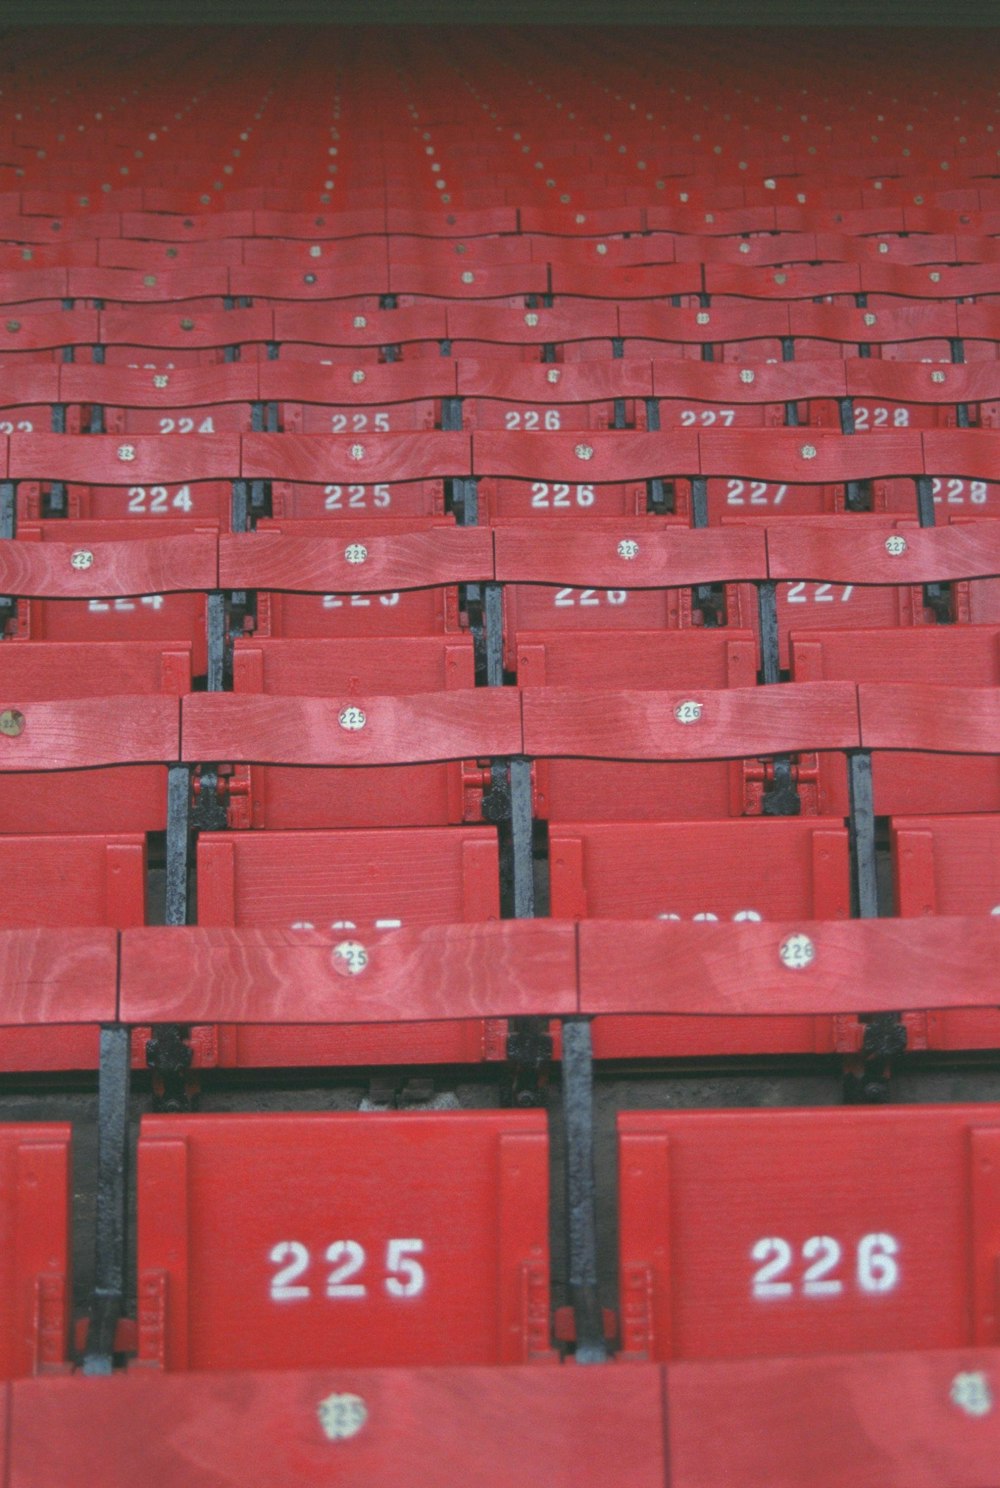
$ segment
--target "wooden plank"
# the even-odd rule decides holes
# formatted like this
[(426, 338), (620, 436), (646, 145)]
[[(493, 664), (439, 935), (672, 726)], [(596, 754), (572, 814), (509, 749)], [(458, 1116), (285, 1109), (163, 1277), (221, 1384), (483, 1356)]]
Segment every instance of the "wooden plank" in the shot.
[[(491, 921), (366, 933), (214, 928), (153, 928), (124, 932), (122, 946), (121, 1018), (128, 1022), (164, 1021), (281, 1024), (386, 1023), (528, 1015), (567, 1015), (577, 1012), (575, 926), (551, 921)], [(350, 958), (336, 949), (341, 945), (361, 945), (368, 962), (355, 975), (349, 971)]]
[(140, 1370), (107, 1379), (80, 1378), (21, 1381), (14, 1386), (9, 1435), (15, 1488), (80, 1488), (93, 1482), (93, 1463), (99, 1460), (102, 1488), (134, 1488), (138, 1463), (149, 1484), (183, 1483), (191, 1488), (295, 1488), (335, 1482), (338, 1488), (374, 1488), (398, 1482), (410, 1488), (436, 1488), (467, 1483), (479, 1488), (508, 1488), (512, 1482), (531, 1482), (544, 1462), (544, 1488), (599, 1488), (607, 1482), (607, 1463), (614, 1461), (617, 1480), (631, 1488), (665, 1488), (664, 1425), (660, 1367), (550, 1368), (496, 1365), (415, 1369), (336, 1369), (159, 1374)]
[(376, 765), (504, 756), (521, 753), (520, 696), (516, 690), (483, 688), (395, 697), (348, 695), (342, 698), (289, 698), (227, 694), (193, 694), (183, 700), (183, 756), (184, 760), (313, 765)]
[(924, 529), (916, 527), (864, 526), (860, 529), (851, 524), (772, 523), (767, 530), (768, 567), (770, 578), (832, 581), (845, 584), (915, 584), (990, 576), (1000, 573), (1000, 520), (978, 520), (964, 525)]
[[(995, 1006), (998, 998), (996, 968), (1000, 951), (1000, 924), (990, 917), (940, 917), (900, 920), (712, 923), (594, 920), (579, 925), (581, 1006), (583, 1013), (666, 1013), (716, 1016), (831, 1014)], [(812, 946), (812, 960), (802, 966), (786, 966), (784, 958), (801, 959), (801, 943), (795, 937), (806, 937)]]
[(653, 362), (654, 394), (659, 398), (697, 400), (727, 405), (793, 401), (811, 398), (843, 398), (847, 392), (844, 363), (832, 358), (804, 363), (764, 363), (751, 368), (732, 363), (668, 360)]
[(558, 365), (484, 360), (465, 359), (457, 362), (459, 395), (465, 397), (499, 399), (543, 405), (595, 402), (617, 398), (647, 398), (653, 396), (653, 373), (649, 360), (629, 359), (582, 362)]
[(24, 542), (13, 539), (0, 539), (0, 592), (13, 595), (64, 599), (151, 595), (217, 588), (218, 540), (214, 533), (202, 532), (118, 542)]
[(188, 438), (166, 435), (52, 435), (51, 434), (12, 435), (9, 474), (16, 480), (57, 479), (91, 484), (102, 483), (124, 485), (235, 478), (239, 474), (240, 438), (236, 435), (204, 435)]
[(698, 439), (693, 429), (650, 434), (628, 431), (515, 433), (488, 431), (476, 432), (471, 439), (474, 474), (547, 481), (556, 480), (595, 483), (698, 474)]
[(747, 527), (651, 530), (643, 518), (614, 524), (600, 533), (572, 530), (546, 531), (542, 542), (533, 524), (495, 528), (496, 580), (633, 589), (675, 587), (723, 581), (763, 579), (768, 571), (763, 530)]
[(245, 477), (318, 483), (339, 482), (398, 482), (467, 475), (471, 473), (471, 443), (468, 434), (441, 432), (405, 434), (366, 433), (359, 435), (256, 434), (244, 436), (242, 473)]
[(923, 432), (925, 470), (932, 475), (975, 478), (991, 481), (1000, 481), (1000, 434), (990, 430), (977, 429), (973, 430), (928, 430)]
[(665, 1370), (672, 1488), (802, 1488), (872, 1488), (982, 1488), (996, 1482), (1000, 1437), (1000, 1415), (994, 1407), (1000, 1387), (1000, 1350), (980, 1349), (674, 1364)]
[(986, 688), (973, 689), (928, 683), (863, 683), (858, 689), (863, 747), (968, 754), (996, 754), (1000, 739), (1000, 689)]
[(117, 1017), (118, 935), (113, 929), (76, 929), (48, 928), (0, 930), (0, 984), (3, 988), (0, 1021), (4, 1026), (43, 1026), (111, 1022)]
[(856, 691), (851, 683), (787, 684), (779, 688), (692, 689), (690, 693), (532, 688), (523, 690), (524, 752), (531, 756), (666, 760), (740, 758), (806, 750), (854, 748), (859, 744)]
[(399, 402), (454, 396), (458, 363), (447, 359), (425, 360), (414, 363), (393, 363), (353, 368), (349, 365), (319, 366), (311, 362), (280, 361), (259, 363), (260, 398), (265, 401), (286, 401), (337, 406), (392, 404)]
[(907, 430), (868, 434), (860, 438), (808, 428), (758, 431), (714, 430), (699, 433), (701, 473), (713, 477), (732, 476), (791, 483), (829, 483), (891, 476), (916, 477), (924, 471), (924, 459), (919, 432)]
[(23, 771), (49, 771), (119, 764), (162, 763), (178, 760), (180, 747), (180, 705), (178, 697), (147, 695), (119, 695), (108, 697), (89, 697), (48, 702), (34, 700), (19, 707), (16, 697), (5, 696), (2, 711), (7, 717), (7, 727), (21, 732), (0, 732), (0, 773)]
[[(920, 362), (906, 362), (868, 358), (847, 360), (843, 365), (846, 375), (847, 393), (853, 397), (878, 398), (904, 403), (947, 404), (1000, 399), (1000, 365), (995, 361), (978, 361), (949, 366), (930, 365)], [(969, 431), (962, 430), (960, 442)]]
[(440, 526), (426, 531), (383, 535), (361, 525), (360, 529), (346, 528), (343, 537), (302, 537), (271, 531), (220, 537), (219, 544), (219, 583), (221, 587), (324, 593), (395, 591), (493, 579), (494, 574), (493, 539), (489, 529)]
[(165, 371), (79, 363), (61, 363), (59, 388), (62, 401), (103, 404), (113, 407), (182, 409), (207, 405), (255, 401), (260, 395), (258, 389), (258, 371), (265, 365), (252, 362), (233, 362), (216, 365), (174, 368)]

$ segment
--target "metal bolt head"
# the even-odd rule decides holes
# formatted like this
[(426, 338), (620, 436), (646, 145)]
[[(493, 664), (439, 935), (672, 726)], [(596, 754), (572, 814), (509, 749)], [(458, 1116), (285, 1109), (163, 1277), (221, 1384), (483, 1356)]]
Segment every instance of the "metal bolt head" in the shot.
[(900, 556), (906, 552), (908, 546), (905, 538), (901, 535), (897, 534), (893, 534), (885, 540), (885, 548), (887, 553), (891, 556)]
[(362, 709), (352, 705), (342, 709), (338, 716), (339, 725), (346, 731), (359, 731), (365, 727), (367, 720), (366, 715)]
[(817, 455), (817, 451), (816, 447), (810, 444), (806, 444), (801, 447), (800, 452), (801, 458), (809, 460), (814, 459)]
[(675, 719), (680, 723), (686, 725), (696, 723), (702, 718), (703, 706), (700, 702), (688, 699), (681, 702), (674, 709)]
[(365, 449), (363, 445), (359, 444), (354, 444), (350, 446), (348, 453), (350, 458), (355, 461), (361, 461), (365, 455)]
[(816, 949), (814, 943), (806, 934), (800, 932), (791, 935), (782, 942), (779, 948), (779, 960), (788, 969), (796, 970), (805, 969), (816, 959)]
[(367, 950), (363, 944), (357, 941), (345, 940), (334, 947), (332, 954), (332, 962), (335, 970), (343, 976), (355, 976), (364, 971), (368, 964), (369, 958)]
[(86, 570), (93, 566), (94, 560), (94, 553), (89, 550), (81, 549), (73, 552), (70, 559), (71, 567), (78, 570)]
[(6, 328), (8, 332), (13, 333), (20, 331), (21, 327), (21, 321), (14, 319), (6, 321)]
[(23, 732), (25, 725), (25, 718), (23, 713), (17, 709), (8, 708), (0, 711), (0, 734), (9, 737), (17, 737)]
[(588, 461), (594, 456), (594, 447), (582, 443), (575, 446), (575, 453), (578, 459)]
[(351, 379), (352, 383), (356, 384), (360, 384), (364, 382), (366, 377), (365, 371), (361, 369), (352, 370)]
[(347, 562), (353, 564), (362, 564), (367, 560), (368, 554), (368, 550), (363, 544), (357, 543), (352, 543), (347, 546), (344, 553), (344, 557)]
[(118, 447), (116, 453), (119, 460), (123, 462), (130, 462), (135, 460), (136, 456), (136, 449), (134, 445), (124, 444)]
[(740, 370), (739, 377), (741, 382), (748, 384), (754, 383), (756, 374), (753, 369), (745, 368)]
[(617, 546), (617, 552), (619, 557), (626, 560), (633, 560), (639, 555), (639, 545), (637, 541), (633, 539), (622, 539)]

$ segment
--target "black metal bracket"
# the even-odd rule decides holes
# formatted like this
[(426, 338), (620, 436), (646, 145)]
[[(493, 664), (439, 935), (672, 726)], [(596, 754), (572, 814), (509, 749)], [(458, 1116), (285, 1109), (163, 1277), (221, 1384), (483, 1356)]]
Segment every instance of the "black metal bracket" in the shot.
[(123, 1313), (126, 1287), (127, 1249), (127, 1208), (129, 1157), (129, 1105), (131, 1066), (130, 1030), (121, 1026), (101, 1027), (98, 1078), (98, 1143), (95, 1230), (95, 1275), (81, 1372), (90, 1375), (108, 1375), (114, 1369), (117, 1326)]
[(576, 1346), (575, 1359), (578, 1364), (604, 1363), (608, 1356), (598, 1289), (598, 1266), (592, 1040), (590, 1022), (587, 1018), (563, 1019), (561, 1076), (568, 1239), (568, 1282), (575, 1323)]
[[(758, 611), (761, 651), (760, 681), (762, 685), (778, 685), (781, 681), (779, 636), (775, 581), (767, 580), (757, 584)], [(801, 813), (801, 799), (797, 790), (791, 756), (778, 755), (773, 758), (772, 779), (761, 804), (762, 814), (768, 816), (795, 816)]]

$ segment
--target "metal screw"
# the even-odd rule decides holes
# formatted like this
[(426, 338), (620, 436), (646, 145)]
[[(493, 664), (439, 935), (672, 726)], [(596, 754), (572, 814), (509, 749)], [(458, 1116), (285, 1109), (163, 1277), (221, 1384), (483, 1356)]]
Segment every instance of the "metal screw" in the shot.
[(25, 725), (25, 716), (20, 710), (7, 708), (0, 712), (0, 734), (10, 737), (17, 737), (23, 732)]

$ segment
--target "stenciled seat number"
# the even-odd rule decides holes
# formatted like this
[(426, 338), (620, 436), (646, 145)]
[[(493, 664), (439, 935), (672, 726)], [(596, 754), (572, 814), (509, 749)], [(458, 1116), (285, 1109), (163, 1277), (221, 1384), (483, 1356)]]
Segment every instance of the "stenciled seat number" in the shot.
[[(379, 1289), (392, 1299), (405, 1299), (419, 1296), (426, 1286), (426, 1271), (418, 1257), (424, 1254), (425, 1242), (417, 1238), (392, 1238), (387, 1241), (379, 1262), (369, 1266), (369, 1254), (361, 1243), (352, 1239), (336, 1239), (325, 1248), (323, 1258), (328, 1268), (322, 1282), (315, 1283), (315, 1290), (330, 1300), (365, 1299), (371, 1289)], [(269, 1293), (272, 1302), (304, 1301), (314, 1295), (314, 1283), (308, 1279), (314, 1259), (308, 1247), (299, 1241), (286, 1240), (276, 1243), (269, 1253), (269, 1261), (278, 1268), (270, 1280)]]
[(900, 1281), (899, 1251), (901, 1247), (897, 1238), (885, 1231), (864, 1234), (858, 1241), (844, 1274), (844, 1246), (830, 1235), (814, 1235), (802, 1243), (798, 1265), (791, 1242), (778, 1236), (764, 1237), (756, 1241), (750, 1252), (751, 1259), (759, 1264), (751, 1278), (751, 1295), (758, 1300), (787, 1300), (797, 1296), (816, 1298), (840, 1296), (851, 1289), (866, 1295), (885, 1294), (895, 1289)]
[(88, 612), (101, 613), (112, 611), (119, 613), (127, 613), (134, 612), (139, 604), (157, 611), (163, 607), (164, 599), (163, 595), (146, 595), (137, 599), (122, 597), (109, 600), (92, 599), (88, 601)]
[(192, 511), (193, 504), (189, 485), (181, 485), (173, 494), (167, 486), (155, 485), (150, 487), (132, 486), (128, 488), (128, 512), (138, 514), (168, 514), (171, 510)]
[(629, 592), (618, 589), (603, 591), (587, 588), (582, 589), (562, 588), (557, 591), (553, 602), (555, 607), (594, 607), (604, 603), (615, 606), (625, 604)]
[(370, 607), (377, 597), (378, 604), (387, 607), (392, 607), (399, 603), (400, 596), (399, 592), (394, 592), (376, 595), (364, 594), (338, 595), (334, 594), (322, 596), (323, 608), (337, 608), (344, 607), (345, 603), (350, 607)]
[(560, 409), (546, 409), (544, 410), (527, 410), (523, 411), (509, 410), (504, 413), (505, 429), (512, 431), (523, 430), (538, 430), (543, 428), (549, 431), (559, 430), (561, 426)]
[(381, 509), (389, 507), (391, 503), (391, 492), (388, 484), (377, 484), (369, 488), (364, 485), (354, 484), (345, 487), (337, 484), (331, 484), (324, 487), (324, 508), (329, 511), (338, 511), (348, 509), (364, 509), (370, 507)]
[(573, 485), (565, 483), (532, 482), (531, 508), (542, 509), (556, 508), (567, 509), (574, 505), (585, 508), (593, 505), (595, 498), (594, 487), (588, 484)]
[(160, 417), (159, 422), (159, 432), (163, 435), (174, 433), (185, 434), (195, 433), (202, 434), (215, 434), (214, 424), (212, 416), (207, 416), (198, 423), (193, 417), (184, 416), (175, 418), (171, 417)]

